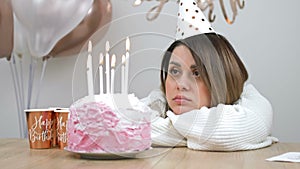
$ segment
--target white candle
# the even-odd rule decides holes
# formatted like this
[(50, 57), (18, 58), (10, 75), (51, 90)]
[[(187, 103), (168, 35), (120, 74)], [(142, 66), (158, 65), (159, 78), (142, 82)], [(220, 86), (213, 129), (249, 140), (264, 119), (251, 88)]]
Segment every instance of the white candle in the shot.
[(124, 95), (125, 91), (125, 55), (122, 55), (122, 59), (121, 72), (121, 93), (123, 93)]
[(87, 65), (86, 63), (87, 69), (87, 77), (88, 91), (88, 95), (91, 96), (94, 94), (93, 79), (92, 64), (92, 54), (91, 56), (92, 48), (92, 43), (90, 40), (88, 43), (88, 52)]
[(141, 5), (142, 1), (143, 0), (135, 0), (134, 4), (132, 5), (137, 6)]
[(109, 93), (110, 91), (110, 68), (109, 68), (110, 66), (109, 61), (110, 63), (109, 58), (110, 58), (109, 56), (109, 52), (108, 54), (110, 47), (108, 40), (106, 43), (106, 55), (105, 59), (106, 63), (106, 93)]
[(111, 64), (111, 92), (113, 95), (114, 91), (114, 81), (115, 71), (116, 59), (116, 55), (114, 54), (112, 55)]
[(100, 53), (99, 60), (99, 82), (100, 94), (103, 94), (103, 85), (104, 87), (103, 80), (103, 63), (104, 57), (102, 53)]
[(125, 61), (126, 59), (125, 64), (125, 92), (127, 95), (128, 91), (128, 85), (129, 69), (129, 62), (130, 64), (129, 58), (130, 42), (128, 36), (126, 39), (126, 53), (125, 57), (126, 57)]
[(128, 36), (126, 39), (126, 52), (129, 52), (130, 48), (130, 41)]
[(90, 40), (88, 43), (88, 53), (91, 54), (92, 50), (92, 42)]

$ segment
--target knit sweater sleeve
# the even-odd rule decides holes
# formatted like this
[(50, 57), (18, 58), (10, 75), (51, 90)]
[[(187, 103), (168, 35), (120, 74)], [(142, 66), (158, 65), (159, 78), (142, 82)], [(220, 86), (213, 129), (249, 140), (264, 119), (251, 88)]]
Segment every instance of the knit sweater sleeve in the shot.
[(166, 101), (163, 93), (159, 90), (153, 90), (148, 96), (142, 99), (141, 100), (141, 101), (157, 113), (152, 115), (151, 126), (151, 135), (152, 143), (153, 145), (166, 146), (172, 147), (179, 146), (186, 146), (187, 144), (186, 140), (174, 127), (170, 119), (166, 117), (165, 107), (166, 105)]
[(231, 151), (257, 149), (268, 146), (278, 140), (275, 138), (270, 136), (272, 123), (273, 113), (271, 105), (268, 100), (261, 95), (252, 85), (246, 85), (240, 98), (235, 105), (229, 105), (219, 104), (218, 106), (210, 108), (203, 107), (199, 110), (194, 110), (180, 115), (176, 115), (172, 112), (168, 110), (167, 115), (176, 131), (177, 131), (187, 139), (187, 144), (188, 148), (199, 150), (222, 151)]

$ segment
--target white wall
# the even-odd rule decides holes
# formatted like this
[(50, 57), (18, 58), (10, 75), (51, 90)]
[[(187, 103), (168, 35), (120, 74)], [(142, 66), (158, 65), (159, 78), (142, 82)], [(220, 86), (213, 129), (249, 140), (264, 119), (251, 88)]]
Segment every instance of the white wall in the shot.
[[(216, 20), (213, 24), (214, 29), (224, 35), (230, 40), (245, 63), (250, 75), (249, 81), (272, 102), (274, 110), (274, 118), (273, 135), (277, 137), (284, 142), (300, 142), (299, 126), (300, 114), (297, 107), (300, 93), (300, 81), (299, 77), (300, 69), (298, 65), (300, 52), (298, 39), (300, 35), (298, 31), (300, 29), (299, 10), (300, 2), (295, 0), (285, 4), (281, 1), (246, 1), (246, 6), (244, 10), (240, 10), (235, 23), (231, 25), (226, 24), (220, 12), (220, 5), (215, 5)], [(101, 41), (95, 44), (94, 55), (98, 56), (98, 51), (104, 51), (105, 41), (109, 40), (120, 61), (120, 55), (124, 53), (125, 44), (124, 40), (127, 36), (131, 36), (131, 67), (130, 76), (131, 80), (130, 91), (135, 93), (140, 97), (144, 97), (151, 89), (159, 86), (159, 69), (162, 51), (169, 45), (175, 32), (176, 22), (177, 5), (172, 1), (165, 5), (161, 15), (155, 21), (150, 22), (145, 19), (145, 12), (155, 5), (157, 1), (145, 2), (140, 7), (132, 7), (133, 0), (111, 0), (113, 8), (113, 19), (108, 31)], [(83, 52), (76, 63), (77, 56), (73, 56), (53, 58), (48, 61), (44, 80), (40, 95), (39, 108), (54, 106), (68, 107), (75, 100), (86, 95), (83, 57), (87, 56)], [(1, 110), (0, 127), (0, 137), (19, 137), (18, 118), (14, 91), (9, 64), (5, 59), (0, 59), (0, 66), (0, 106)], [(38, 80), (41, 70), (42, 61), (38, 60), (33, 97), (33, 103), (35, 102)], [(29, 57), (23, 58), (25, 89), (27, 88)], [(73, 92), (72, 91), (72, 83), (73, 71), (74, 75)], [(98, 58), (94, 57), (95, 63)]]

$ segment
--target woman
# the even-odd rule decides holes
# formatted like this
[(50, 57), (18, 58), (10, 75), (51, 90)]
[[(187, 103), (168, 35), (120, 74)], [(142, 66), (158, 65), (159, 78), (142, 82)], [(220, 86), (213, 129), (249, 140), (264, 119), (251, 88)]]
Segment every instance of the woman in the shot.
[(163, 58), (161, 68), (161, 86), (162, 92), (158, 91), (154, 91), (146, 98), (142, 100), (151, 107), (159, 112), (159, 116), (152, 122), (152, 136), (153, 144), (167, 146), (186, 146), (191, 149), (217, 151), (231, 151), (257, 149), (268, 146), (277, 141), (276, 138), (270, 137), (272, 124), (272, 108), (268, 100), (263, 97), (251, 84), (245, 84), (248, 77), (248, 73), (242, 62), (229, 42), (222, 36), (215, 33), (206, 33), (175, 41), (167, 50)]

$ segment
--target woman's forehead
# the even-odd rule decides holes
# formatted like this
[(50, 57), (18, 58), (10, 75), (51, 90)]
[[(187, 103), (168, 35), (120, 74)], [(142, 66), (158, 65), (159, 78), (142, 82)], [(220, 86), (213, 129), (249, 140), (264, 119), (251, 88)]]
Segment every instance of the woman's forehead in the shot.
[(170, 59), (170, 63), (176, 63), (181, 65), (185, 65), (189, 67), (196, 64), (192, 54), (189, 49), (185, 46), (183, 45), (179, 45), (181, 46), (178, 46), (173, 50), (172, 55)]

